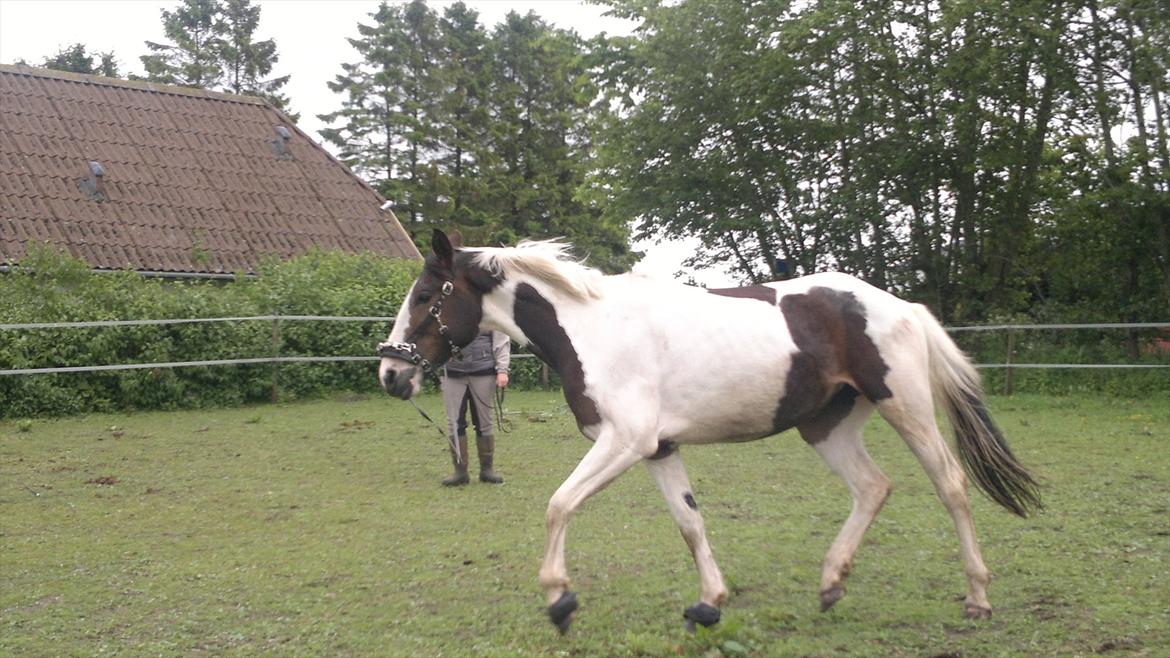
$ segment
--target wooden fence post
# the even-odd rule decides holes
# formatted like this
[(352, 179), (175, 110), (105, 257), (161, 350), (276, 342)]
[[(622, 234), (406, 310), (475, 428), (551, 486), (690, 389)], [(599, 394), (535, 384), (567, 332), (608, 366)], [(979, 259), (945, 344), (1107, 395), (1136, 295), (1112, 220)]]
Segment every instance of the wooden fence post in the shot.
[(280, 364), (277, 360), (280, 355), (281, 329), (280, 315), (274, 317), (272, 328), (272, 335), (271, 352), (273, 360), (272, 366), (271, 399), (274, 403), (278, 401), (279, 395), (279, 372)]
[(1011, 395), (1013, 390), (1013, 370), (1011, 366), (1013, 362), (1016, 341), (1014, 329), (1009, 329), (1007, 336), (1007, 349), (1005, 359), (1005, 374), (1004, 395)]

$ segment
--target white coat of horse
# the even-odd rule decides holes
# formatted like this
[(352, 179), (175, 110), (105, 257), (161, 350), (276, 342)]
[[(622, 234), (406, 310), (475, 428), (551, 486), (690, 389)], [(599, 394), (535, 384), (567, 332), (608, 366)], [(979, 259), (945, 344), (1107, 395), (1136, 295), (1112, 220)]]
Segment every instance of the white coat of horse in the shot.
[[(482, 330), (500, 330), (547, 362), (562, 378), (565, 396), (581, 430), (595, 444), (550, 499), (547, 511), (547, 544), (538, 579), (546, 592), (550, 619), (564, 633), (577, 606), (564, 560), (566, 524), (582, 503), (636, 463), (644, 463), (660, 489), (694, 559), (700, 579), (700, 601), (683, 612), (689, 626), (716, 624), (728, 592), (714, 559), (680, 455), (680, 445), (761, 439), (793, 427), (848, 485), (854, 507), (825, 556), (820, 587), (821, 608), (826, 611), (844, 595), (844, 581), (863, 535), (890, 493), (890, 482), (865, 451), (861, 428), (875, 409), (902, 437), (923, 466), (954, 522), (969, 584), (963, 608), (968, 617), (987, 617), (992, 613), (986, 590), (991, 578), (977, 543), (967, 497), (967, 473), (992, 500), (1021, 516), (1039, 505), (1036, 482), (1013, 456), (985, 408), (977, 372), (925, 307), (899, 299), (845, 274), (829, 273), (745, 288), (706, 290), (633, 274), (606, 276), (566, 257), (566, 245), (553, 241), (523, 243), (517, 247), (467, 249), (435, 230), (432, 254), (405, 300), (388, 340), (380, 345), (379, 380), (389, 393), (407, 399), (418, 393), (424, 372), (440, 365)], [(956, 432), (957, 460), (935, 423), (934, 402), (945, 408)]]

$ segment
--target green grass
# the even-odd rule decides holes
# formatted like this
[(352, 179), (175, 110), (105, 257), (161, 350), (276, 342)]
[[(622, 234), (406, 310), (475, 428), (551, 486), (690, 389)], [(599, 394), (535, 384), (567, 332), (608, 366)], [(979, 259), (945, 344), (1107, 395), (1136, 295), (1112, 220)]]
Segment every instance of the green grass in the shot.
[[(568, 636), (559, 637), (548, 622), (536, 577), (544, 539), (543, 513), (549, 496), (588, 448), (557, 394), (509, 393), (513, 432), (500, 436), (496, 462), (507, 483), (446, 490), (437, 484), (450, 468), (442, 439), (407, 404), (382, 398), (325, 401), (224, 410), (116, 415), (0, 423), (0, 655), (543, 656), (1158, 656), (1170, 647), (1170, 409), (1165, 399), (1127, 400), (1075, 397), (997, 397), (990, 401), (1018, 456), (1042, 477), (1047, 511), (1022, 521), (975, 494), (972, 503), (986, 561), (995, 575), (990, 594), (996, 616), (980, 623), (962, 618), (963, 572), (950, 520), (905, 446), (878, 420), (866, 432), (869, 450), (894, 482), (894, 493), (860, 549), (845, 597), (830, 613), (818, 613), (819, 562), (850, 507), (845, 488), (793, 432), (755, 443), (685, 448), (683, 452), (717, 558), (733, 592), (717, 630), (687, 635), (680, 612), (697, 599), (697, 580), (688, 552), (647, 472), (639, 466), (586, 504), (569, 528), (567, 560), (582, 607)], [(433, 415), (442, 411), (433, 395), (420, 402)]]

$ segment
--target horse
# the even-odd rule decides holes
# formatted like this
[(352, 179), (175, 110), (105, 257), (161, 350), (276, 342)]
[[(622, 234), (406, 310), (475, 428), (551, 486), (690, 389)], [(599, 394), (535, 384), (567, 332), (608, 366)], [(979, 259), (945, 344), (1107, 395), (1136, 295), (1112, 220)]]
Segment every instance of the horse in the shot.
[[(570, 245), (560, 241), (526, 241), (512, 247), (463, 248), (460, 237), (435, 230), (423, 270), (405, 297), (387, 340), (380, 344), (379, 384), (391, 395), (409, 400), (419, 392), (423, 378), (486, 329), (502, 331), (544, 361), (560, 376), (566, 400), (580, 430), (594, 444), (547, 503), (545, 549), (539, 573), (550, 621), (564, 634), (580, 607), (568, 576), (564, 554), (567, 523), (583, 502), (637, 463), (644, 463), (659, 488), (692, 555), (700, 581), (700, 601), (683, 611), (687, 628), (716, 625), (729, 592), (712, 553), (680, 453), (683, 445), (757, 440), (793, 427), (849, 487), (853, 508), (823, 559), (819, 608), (827, 611), (845, 595), (844, 583), (863, 535), (889, 495), (892, 486), (861, 442), (863, 425), (874, 410), (895, 429), (917, 458), (953, 520), (961, 548), (968, 588), (963, 604), (967, 618), (988, 618), (993, 612), (986, 593), (991, 578), (977, 543), (967, 495), (967, 476), (994, 502), (1022, 517), (1041, 506), (1037, 481), (1012, 453), (985, 406), (978, 373), (929, 311), (843, 273), (819, 273), (781, 282), (722, 289), (702, 289), (635, 273), (604, 275), (569, 256)], [(958, 461), (940, 433), (934, 414), (934, 401), (944, 407), (955, 432)]]

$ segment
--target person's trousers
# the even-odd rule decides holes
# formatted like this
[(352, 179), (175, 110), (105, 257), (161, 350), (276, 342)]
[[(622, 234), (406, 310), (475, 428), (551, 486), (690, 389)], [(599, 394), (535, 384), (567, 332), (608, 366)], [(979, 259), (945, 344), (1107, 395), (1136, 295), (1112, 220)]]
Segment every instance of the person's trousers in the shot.
[(441, 386), (448, 423), (449, 437), (466, 436), (466, 421), (463, 409), (470, 408), (473, 423), (477, 437), (487, 437), (493, 435), (492, 416), (492, 407), (496, 386), (495, 375), (456, 377), (449, 376), (441, 378)]

